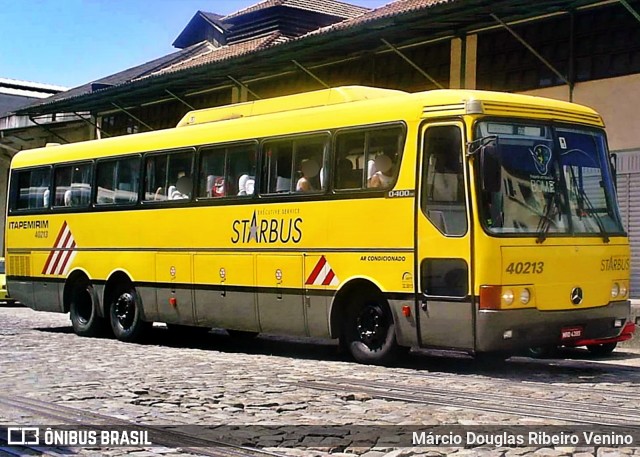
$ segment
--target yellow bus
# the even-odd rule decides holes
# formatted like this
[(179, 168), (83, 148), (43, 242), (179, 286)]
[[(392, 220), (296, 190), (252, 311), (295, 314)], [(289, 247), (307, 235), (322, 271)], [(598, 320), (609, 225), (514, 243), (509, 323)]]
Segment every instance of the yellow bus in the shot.
[(512, 94), (461, 90), (440, 90), (410, 94), (400, 91), (350, 86), (189, 112), (173, 129), (24, 151), (16, 154), (11, 167), (6, 235), (8, 284), (10, 295), (36, 310), (69, 313), (76, 334), (90, 336), (109, 330), (122, 341), (139, 341), (153, 322), (165, 322), (172, 328), (222, 328), (239, 335), (269, 333), (338, 339), (357, 361), (386, 364), (406, 347), (450, 348), (477, 354), (511, 354), (525, 348), (563, 345), (578, 341), (616, 338), (629, 318), (629, 246), (616, 203), (615, 170), (611, 164), (601, 117), (590, 108), (559, 101)]

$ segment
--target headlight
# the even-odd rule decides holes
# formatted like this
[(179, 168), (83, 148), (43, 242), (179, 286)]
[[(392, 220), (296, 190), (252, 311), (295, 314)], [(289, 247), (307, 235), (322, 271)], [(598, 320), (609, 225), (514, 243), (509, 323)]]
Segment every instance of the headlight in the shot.
[(505, 304), (510, 305), (513, 303), (514, 297), (513, 291), (509, 289), (507, 289), (503, 291), (502, 295), (502, 299)]
[(620, 292), (620, 288), (618, 283), (616, 282), (614, 282), (611, 289), (611, 298), (613, 298), (613, 299), (617, 298)]
[(623, 282), (620, 286), (619, 295), (622, 298), (626, 296), (628, 291), (626, 286)]
[(520, 302), (525, 305), (528, 304), (531, 298), (531, 294), (529, 289), (527, 288), (525, 288), (521, 291), (520, 296)]

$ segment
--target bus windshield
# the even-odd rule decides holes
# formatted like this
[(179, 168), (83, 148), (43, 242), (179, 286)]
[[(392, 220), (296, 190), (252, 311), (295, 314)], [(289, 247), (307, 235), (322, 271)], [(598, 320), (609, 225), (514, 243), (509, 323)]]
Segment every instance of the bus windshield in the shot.
[(528, 124), (516, 122), (488, 121), (477, 124), (477, 136), (485, 144), (491, 143), (493, 147), (485, 148), (481, 168), (482, 177), (481, 196), (482, 219), (487, 230), (494, 234), (525, 234), (536, 235), (540, 243), (550, 234), (598, 234), (608, 241), (608, 235), (625, 233), (619, 215), (611, 172), (609, 167), (605, 136), (602, 131), (581, 127), (563, 127), (546, 124)]

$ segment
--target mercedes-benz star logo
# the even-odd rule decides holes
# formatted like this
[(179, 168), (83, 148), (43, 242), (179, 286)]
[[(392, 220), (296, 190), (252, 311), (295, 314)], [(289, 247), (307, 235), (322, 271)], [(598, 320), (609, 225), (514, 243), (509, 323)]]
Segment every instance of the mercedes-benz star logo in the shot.
[(579, 305), (582, 303), (583, 299), (583, 290), (579, 287), (575, 287), (571, 292), (571, 297), (570, 295), (571, 302), (575, 305)]

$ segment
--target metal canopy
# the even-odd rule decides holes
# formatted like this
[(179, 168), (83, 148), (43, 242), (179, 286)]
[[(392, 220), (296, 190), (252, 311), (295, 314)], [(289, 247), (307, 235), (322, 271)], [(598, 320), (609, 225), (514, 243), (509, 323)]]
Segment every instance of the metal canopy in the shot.
[(125, 109), (166, 98), (168, 93), (174, 98), (184, 99), (184, 94), (212, 88), (228, 86), (230, 77), (244, 84), (250, 80), (290, 71), (298, 73), (301, 69), (291, 62), (297, 62), (311, 72), (317, 66), (351, 57), (355, 58), (374, 52), (379, 53), (392, 52), (382, 39), (400, 49), (439, 39), (444, 39), (499, 27), (492, 15), (498, 16), (506, 24), (550, 15), (566, 13), (579, 8), (613, 3), (617, 1), (571, 0), (542, 0), (534, 2), (527, 0), (451, 0), (446, 2), (407, 12), (391, 11), (389, 15), (358, 22), (358, 18), (331, 26), (290, 41), (244, 55), (191, 68), (132, 81), (69, 98), (27, 106), (16, 112), (22, 115), (39, 115), (64, 112), (85, 111), (96, 113), (112, 110), (115, 104)]

